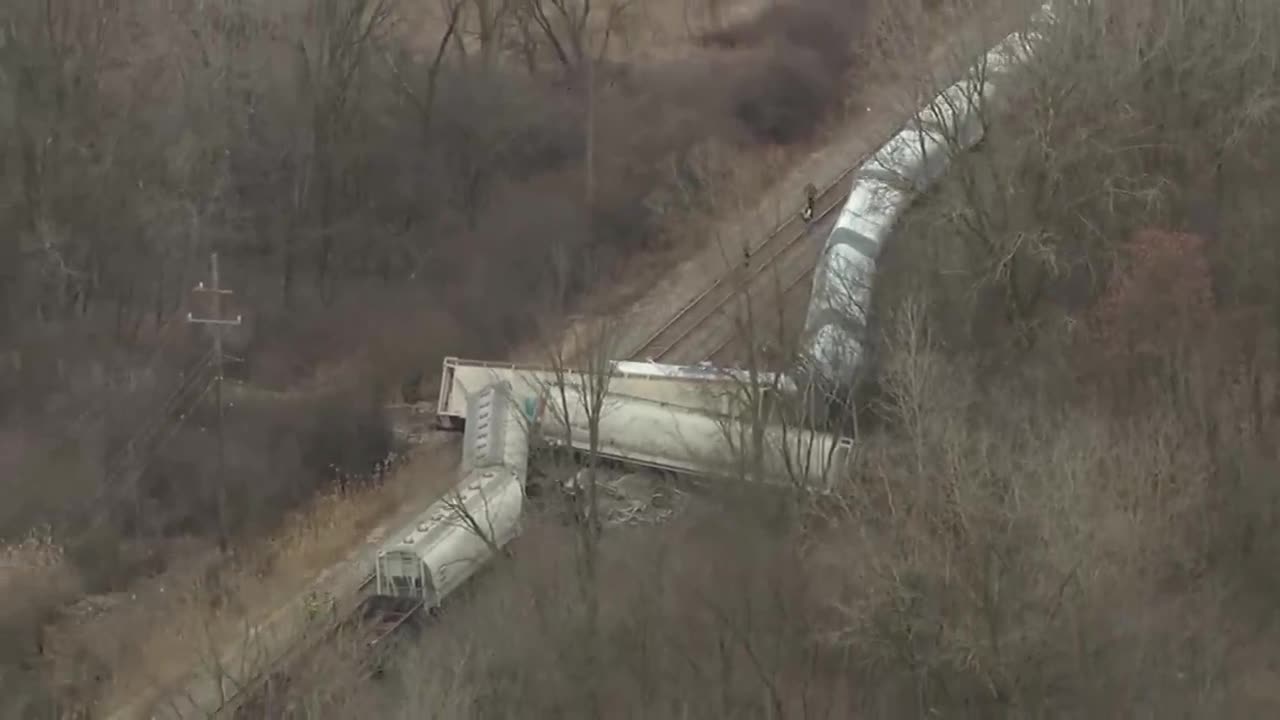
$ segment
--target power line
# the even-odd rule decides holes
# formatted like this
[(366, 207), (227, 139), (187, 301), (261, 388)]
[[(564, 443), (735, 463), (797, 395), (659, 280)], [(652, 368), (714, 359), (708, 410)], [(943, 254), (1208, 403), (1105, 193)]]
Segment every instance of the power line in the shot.
[[(210, 378), (205, 384), (201, 391), (189, 405), (185, 412), (181, 413), (171, 427), (168, 433), (156, 444), (155, 449), (157, 450), (170, 440), (182, 427), (187, 419), (212, 388), (215, 384), (215, 378)], [(149, 454), (138, 469), (139, 473), (144, 472), (156, 454), (154, 452)]]
[[(159, 412), (153, 415), (115, 455), (107, 464), (107, 467), (126, 466), (131, 457), (149, 454), (147, 447), (152, 453), (158, 446), (152, 442), (179, 408), (186, 406), (178, 414), (185, 416), (195, 407), (189, 400), (191, 390), (197, 387), (212, 359), (211, 355), (198, 365), (169, 398)], [(201, 396), (212, 381), (212, 377), (206, 377), (200, 389)], [(108, 473), (117, 477), (120, 472)]]
[(194, 385), (202, 373), (211, 366), (213, 358), (212, 350), (210, 350), (188, 370), (182, 373), (182, 378), (168, 397), (161, 403), (153, 416), (145, 422), (135, 434), (135, 438), (129, 442), (136, 445), (137, 439), (146, 434), (151, 426), (166, 420), (182, 395)]
[[(211, 349), (186, 371), (179, 371), (180, 380), (177, 385), (153, 413), (149, 413), (138, 425), (124, 444), (104, 460), (102, 480), (90, 503), (100, 503), (113, 488), (120, 478), (128, 473), (129, 467), (140, 459), (144, 468), (150, 461), (150, 457), (172, 434), (159, 443), (153, 443), (173, 413), (183, 405), (185, 396), (199, 384), (205, 371), (212, 365), (215, 353)], [(158, 367), (161, 359), (178, 334), (175, 329), (187, 323), (175, 322), (183, 313), (176, 312), (167, 316), (158, 326), (155, 335), (155, 343), (140, 371), (144, 377), (150, 377)], [(73, 434), (87, 422), (97, 421), (104, 422), (113, 402), (108, 398), (99, 406), (84, 413), (70, 424)], [(207, 380), (201, 391), (201, 397), (210, 385)], [(190, 411), (189, 407), (180, 414), (183, 420)]]
[[(159, 451), (183, 426), (188, 418), (214, 385), (214, 378), (210, 377), (206, 381), (200, 391), (186, 406), (169, 428), (169, 432), (151, 446), (149, 451), (144, 454), (136, 466), (132, 467), (125, 465), (110, 477), (109, 488), (115, 481), (131, 472), (133, 476), (133, 489), (135, 509), (139, 513), (138, 522), (141, 523), (140, 509), (140, 501), (137, 484), (147, 469), (157, 456)], [(160, 426), (157, 431), (164, 428)]]
[(127, 462), (130, 456), (136, 454), (136, 450), (140, 448), (145, 449), (160, 431), (176, 409), (183, 404), (183, 398), (191, 389), (195, 387), (203, 374), (212, 365), (213, 355), (211, 350), (186, 376), (170, 396), (166, 399), (157, 412), (144, 422), (124, 446), (119, 449), (113, 457), (108, 460), (106, 467), (110, 468)]
[(199, 376), (202, 372), (211, 367), (214, 357), (211, 349), (184, 375), (186, 379), (181, 382), (178, 387), (161, 406), (160, 412), (161, 416), (166, 415), (170, 411), (185, 388), (189, 388)]

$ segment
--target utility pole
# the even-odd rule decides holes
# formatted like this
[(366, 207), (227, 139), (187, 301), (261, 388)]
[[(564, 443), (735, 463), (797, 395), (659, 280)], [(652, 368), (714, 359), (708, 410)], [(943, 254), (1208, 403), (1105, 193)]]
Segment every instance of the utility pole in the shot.
[(586, 84), (585, 157), (585, 203), (587, 207), (588, 223), (593, 215), (593, 209), (595, 198), (595, 156), (596, 134), (595, 61), (588, 49), (585, 68)]
[(217, 416), (216, 434), (217, 452), (216, 486), (219, 550), (226, 552), (228, 545), (225, 468), (224, 417), (223, 395), (222, 391), (224, 359), (223, 355), (222, 332), (224, 326), (239, 326), (243, 320), (239, 314), (234, 320), (222, 318), (222, 297), (233, 293), (221, 287), (219, 273), (218, 256), (215, 251), (211, 256), (211, 286), (206, 288), (202, 281), (193, 289), (194, 293), (211, 293), (211, 316), (201, 318), (188, 313), (187, 322), (211, 325), (214, 343), (215, 397)]

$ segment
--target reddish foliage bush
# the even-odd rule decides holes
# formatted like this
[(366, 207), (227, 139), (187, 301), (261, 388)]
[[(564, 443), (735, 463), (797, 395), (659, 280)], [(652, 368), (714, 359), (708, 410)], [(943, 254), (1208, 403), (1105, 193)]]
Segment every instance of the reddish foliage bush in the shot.
[(1139, 232), (1126, 245), (1124, 258), (1113, 271), (1106, 290), (1097, 306), (1095, 318), (1099, 340), (1110, 360), (1165, 353), (1192, 333), (1205, 328), (1215, 315), (1211, 273), (1202, 238), (1195, 235), (1147, 229)]

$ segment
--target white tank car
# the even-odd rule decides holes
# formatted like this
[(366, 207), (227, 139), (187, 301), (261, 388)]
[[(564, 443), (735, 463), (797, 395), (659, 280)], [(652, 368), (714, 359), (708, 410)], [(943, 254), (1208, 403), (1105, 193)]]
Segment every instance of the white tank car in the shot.
[(507, 381), (492, 382), (467, 396), (466, 423), (459, 474), (466, 475), (478, 468), (501, 466), (525, 472), (528, 464), (528, 434), (533, 412), (526, 414)]
[[(609, 382), (610, 392), (618, 395), (668, 403), (683, 407), (721, 414), (730, 412), (743, 380), (727, 371), (684, 366), (663, 365), (655, 363), (618, 361), (613, 363)], [(466, 419), (468, 394), (491, 383), (508, 382), (517, 405), (527, 416), (531, 416), (538, 397), (544, 389), (560, 384), (556, 372), (547, 367), (478, 361), (449, 357), (444, 360), (436, 412), (440, 425), (457, 429)], [(571, 382), (575, 375), (570, 371), (566, 376)]]
[[(986, 126), (982, 115), (984, 103), (992, 97), (1009, 71), (1027, 59), (1042, 36), (1035, 30), (1010, 34), (976, 63), (967, 76), (939, 94), (855, 172), (852, 189), (819, 258), (805, 324), (805, 360), (811, 371), (831, 385), (849, 386), (863, 367), (869, 308), (878, 256), (897, 222), (916, 195), (924, 191), (944, 173), (954, 153), (970, 149), (982, 140)], [(1033, 25), (1052, 19), (1047, 2), (1033, 19)]]
[[(779, 485), (799, 484), (819, 492), (827, 492), (841, 479), (853, 441), (799, 428), (768, 427), (763, 434), (761, 468), (752, 468), (741, 448), (749, 447), (750, 427), (726, 417), (717, 417), (668, 404), (630, 398), (612, 397), (606, 401), (599, 423), (598, 453), (604, 458), (698, 476), (736, 479), (745, 477)], [(591, 450), (589, 419), (580, 396), (572, 392), (568, 404), (569, 427), (566, 433), (563, 403), (553, 397), (540, 405), (539, 427), (543, 437), (552, 444), (567, 444), (582, 452)]]
[(831, 379), (850, 376), (861, 365), (862, 346), (876, 264), (883, 242), (891, 230), (898, 214), (906, 204), (906, 192), (880, 179), (858, 177), (827, 242), (816, 269), (811, 299), (806, 317), (807, 359), (822, 378)]
[(379, 552), (376, 561), (376, 592), (380, 595), (415, 599), (433, 609), (492, 558), (495, 550), (504, 548), (519, 533), (524, 493), (522, 478), (524, 472), (501, 466), (476, 469), (465, 477), (460, 485), (430, 507), (413, 526)]
[(519, 534), (528, 456), (528, 427), (514, 401), (510, 385), (499, 382), (485, 386), (471, 395), (469, 420), (463, 442), (463, 456), (460, 468), (461, 481), (378, 552), (375, 565), (376, 594), (414, 599), (433, 609)]
[[(646, 377), (680, 379), (714, 384), (737, 385), (752, 382), (750, 371), (734, 368), (722, 368), (711, 365), (709, 361), (699, 365), (679, 365), (659, 363), (651, 361), (612, 361), (612, 370), (615, 377), (633, 378)], [(767, 372), (757, 372), (755, 382), (762, 387), (795, 390), (794, 386), (789, 378), (783, 375)], [(658, 397), (648, 397), (647, 399), (663, 401)], [(632, 396), (640, 397), (633, 392)]]

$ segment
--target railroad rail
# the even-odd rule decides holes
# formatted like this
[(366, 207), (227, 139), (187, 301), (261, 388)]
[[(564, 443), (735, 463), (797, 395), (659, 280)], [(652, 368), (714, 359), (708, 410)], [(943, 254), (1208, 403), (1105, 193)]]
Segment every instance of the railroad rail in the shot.
[[(728, 351), (735, 349), (735, 342), (742, 339), (739, 333), (730, 331), (726, 337), (709, 352), (703, 360), (709, 361), (717, 367), (730, 367), (733, 359)], [(779, 294), (778, 302), (787, 302), (793, 292), (797, 289), (807, 280), (811, 279), (815, 271), (815, 267), (807, 266), (784, 286)], [(776, 332), (768, 336), (770, 341), (780, 340), (788, 328), (784, 327), (773, 328)]]
[(384, 598), (371, 593), (370, 589), (376, 578), (371, 572), (357, 587), (354, 593), (343, 599), (350, 604), (348, 610), (325, 627), (302, 633), (244, 683), (233, 689), (211, 713), (209, 717), (233, 719), (250, 715), (260, 708), (267, 699), (273, 683), (287, 679), (290, 666), (323, 645), (344, 630), (359, 628), (362, 635), (361, 644), (367, 652), (384, 647), (390, 638), (413, 620), (421, 609), (421, 603), (410, 605), (394, 602), (396, 598)]
[[(756, 247), (750, 249), (750, 260), (755, 261), (747, 266), (737, 265), (721, 275), (708, 287), (678, 311), (663, 325), (650, 335), (629, 355), (629, 359), (661, 361), (681, 346), (684, 341), (711, 318), (742, 288), (748, 285), (807, 236), (813, 224), (820, 222), (833, 212), (841, 208), (852, 184), (852, 175), (872, 153), (868, 152), (863, 155), (820, 191), (814, 203), (822, 209), (807, 223), (796, 213), (780, 224)], [(799, 227), (794, 234), (785, 231)], [(757, 262), (763, 255), (763, 262)]]

